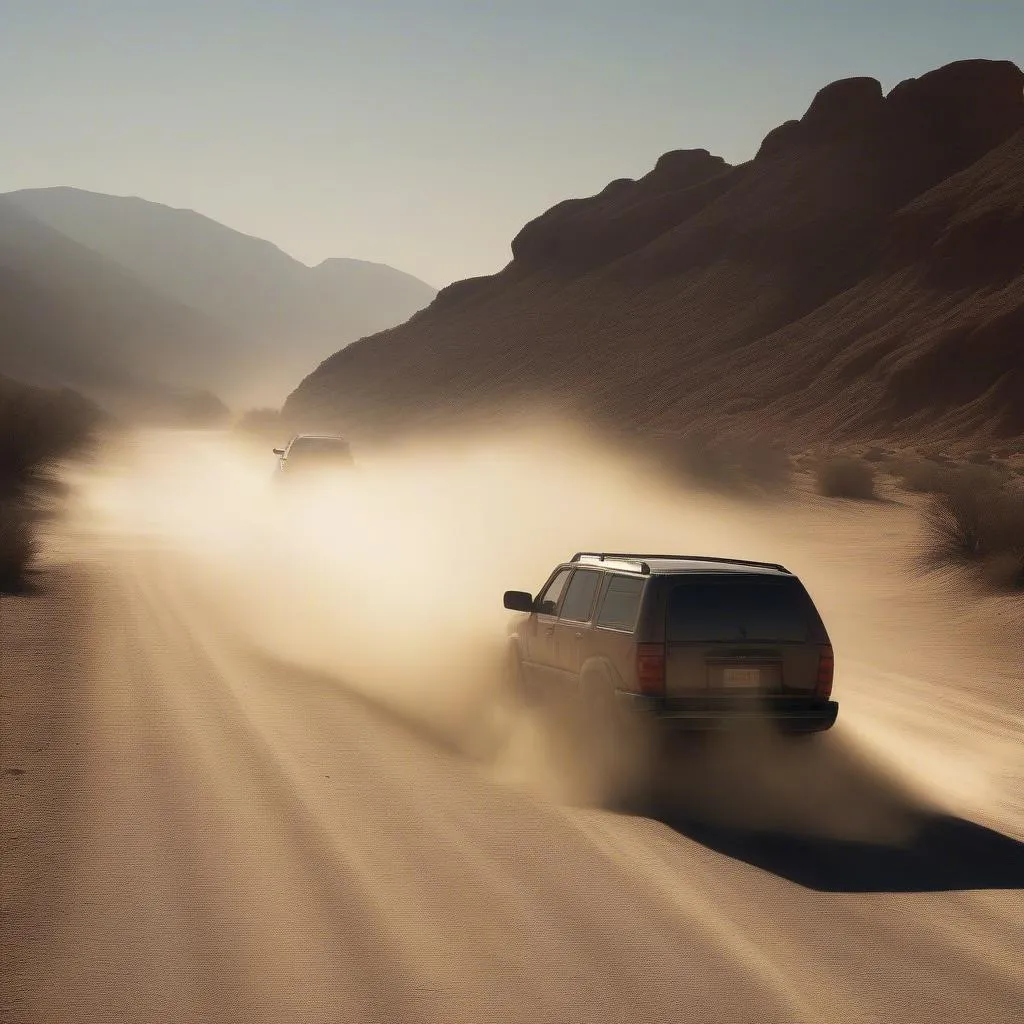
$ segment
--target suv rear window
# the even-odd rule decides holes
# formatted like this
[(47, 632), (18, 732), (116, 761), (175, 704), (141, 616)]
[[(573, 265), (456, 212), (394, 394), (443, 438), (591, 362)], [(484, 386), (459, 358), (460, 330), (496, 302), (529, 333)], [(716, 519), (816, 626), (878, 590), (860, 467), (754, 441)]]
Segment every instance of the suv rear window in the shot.
[(644, 584), (644, 580), (634, 577), (625, 577), (615, 576), (610, 581), (596, 621), (596, 625), (614, 629), (632, 631), (636, 625)]
[(714, 579), (696, 579), (676, 586), (671, 592), (668, 605), (667, 634), (669, 642), (743, 642), (748, 641), (805, 642), (811, 640), (817, 621), (817, 616), (803, 587), (794, 579), (752, 579), (748, 577), (720, 578)]

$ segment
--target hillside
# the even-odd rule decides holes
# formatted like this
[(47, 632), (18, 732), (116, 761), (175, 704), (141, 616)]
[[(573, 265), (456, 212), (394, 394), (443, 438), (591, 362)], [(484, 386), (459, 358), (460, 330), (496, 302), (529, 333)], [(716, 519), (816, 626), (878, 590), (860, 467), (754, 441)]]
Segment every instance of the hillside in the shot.
[(0, 373), (44, 386), (71, 386), (105, 397), (112, 394), (158, 388), (188, 388), (204, 381), (224, 382), (234, 370), (232, 353), (242, 342), (221, 325), (143, 283), (124, 268), (42, 224), (0, 196)]
[(512, 243), (513, 259), (500, 274), (453, 284), (411, 323), (353, 344), (321, 364), (290, 397), (285, 410), (297, 423), (332, 425), (362, 435), (540, 404), (621, 429), (678, 433), (698, 426), (743, 433), (770, 432), (784, 438), (1005, 437), (1024, 436), (1024, 73), (1010, 62), (972, 60), (955, 63), (900, 84), (885, 95), (879, 82), (864, 77), (835, 82), (818, 92), (804, 115), (769, 132), (752, 161), (733, 167), (704, 150), (668, 152), (643, 179), (614, 181), (595, 197), (565, 201), (525, 226)]
[(201, 314), (241, 340), (234, 354), (240, 380), (232, 382), (234, 391), (252, 401), (277, 401), (315, 363), (351, 340), (401, 323), (432, 300), (437, 291), (420, 280), (384, 265), (346, 259), (331, 259), (311, 269), (266, 241), (243, 234), (192, 211), (173, 208), (138, 198), (111, 196), (63, 187), (25, 190), (6, 194), (5, 199), (55, 230), (127, 269), (139, 280)]

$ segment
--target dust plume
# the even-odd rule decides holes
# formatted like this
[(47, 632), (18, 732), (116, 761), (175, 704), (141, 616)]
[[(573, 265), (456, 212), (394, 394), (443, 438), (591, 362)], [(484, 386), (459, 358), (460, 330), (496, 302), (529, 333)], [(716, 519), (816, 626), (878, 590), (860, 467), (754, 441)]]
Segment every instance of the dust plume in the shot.
[[(499, 777), (555, 796), (596, 795), (634, 759), (632, 748), (603, 763), (607, 778), (588, 777), (573, 753), (560, 752), (542, 727), (497, 700), (509, 618), (500, 601), (504, 589), (538, 590), (554, 565), (578, 550), (655, 550), (772, 559), (789, 558), (806, 543), (781, 540), (768, 511), (707, 494), (694, 495), (611, 453), (565, 422), (534, 422), (528, 427), (496, 431), (461, 441), (443, 438), (356, 455), (355, 470), (327, 484), (278, 488), (272, 484), (273, 456), (244, 447), (224, 433), (151, 431), (114, 449), (103, 471), (79, 480), (80, 522), (118, 542), (132, 536), (141, 551), (172, 553), (184, 601), (226, 643), (255, 647), (282, 661), (330, 675), (348, 689), (445, 734), (465, 750), (490, 757)], [(791, 825), (794, 795), (800, 799), (802, 825), (878, 827), (878, 817), (862, 802), (840, 821), (845, 783), (827, 784), (844, 773), (814, 773), (804, 754), (760, 756), (725, 744), (685, 756), (699, 759), (678, 777), (719, 779), (699, 798), (742, 791), (746, 797), (730, 806)], [(838, 583), (824, 601), (829, 628), (841, 610)]]

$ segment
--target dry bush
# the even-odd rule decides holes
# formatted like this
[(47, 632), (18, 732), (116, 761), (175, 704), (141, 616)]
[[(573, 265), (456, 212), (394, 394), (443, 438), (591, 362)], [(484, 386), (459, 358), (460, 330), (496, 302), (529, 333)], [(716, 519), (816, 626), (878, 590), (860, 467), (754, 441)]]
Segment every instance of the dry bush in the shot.
[(53, 391), (28, 387), (0, 377), (0, 495), (17, 493), (30, 483), (33, 477), (49, 469), (54, 462), (81, 449), (88, 441), (101, 418), (100, 410), (92, 403), (71, 390)]
[(949, 477), (949, 469), (929, 459), (911, 457), (900, 460), (891, 468), (904, 490), (917, 493), (936, 493), (942, 490), (944, 483)]
[(0, 593), (17, 591), (23, 583), (24, 573), (35, 553), (34, 533), (36, 524), (35, 519), (24, 502), (17, 498), (0, 499)]
[(983, 580), (999, 586), (1024, 587), (1024, 490), (1019, 485), (1009, 484), (997, 474), (962, 472), (948, 480), (943, 490), (934, 496), (926, 514), (926, 522), (931, 538), (928, 560), (934, 566), (973, 564), (980, 568)]
[(992, 463), (992, 456), (989, 452), (980, 450), (969, 453), (966, 461), (971, 464), (978, 465), (986, 465)]
[(859, 458), (848, 456), (840, 456), (820, 462), (816, 471), (816, 481), (818, 492), (825, 496), (861, 500), (871, 500), (876, 497), (875, 486), (875, 470), (873, 466)]
[(80, 395), (69, 390), (53, 391), (30, 387), (0, 377), (0, 590), (12, 590), (20, 586), (35, 551), (34, 535), (49, 503), (57, 492), (52, 472), (57, 462), (84, 449), (102, 418), (101, 410)]
[(863, 453), (862, 457), (865, 461), (873, 463), (881, 462), (887, 459), (891, 454), (884, 449), (878, 446), (871, 446)]

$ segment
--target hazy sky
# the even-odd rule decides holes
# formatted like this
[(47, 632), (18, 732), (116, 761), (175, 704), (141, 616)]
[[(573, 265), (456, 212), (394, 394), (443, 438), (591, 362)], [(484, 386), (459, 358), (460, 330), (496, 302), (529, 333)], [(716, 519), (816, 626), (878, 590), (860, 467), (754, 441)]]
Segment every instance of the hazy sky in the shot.
[(0, 0), (1, 190), (63, 184), (190, 207), (243, 231), (269, 239), (305, 263), (345, 255), (386, 262), (438, 284), (497, 270), (509, 259), (509, 241), (524, 223), (564, 197), (592, 194), (613, 178), (640, 176), (669, 148), (705, 147), (735, 163), (752, 156), (766, 131), (803, 112), (818, 87), (839, 77), (867, 74), (890, 86), (951, 60), (979, 56), (1024, 62), (1024, 0), (701, 0), (501, 0), (173, 0)]

